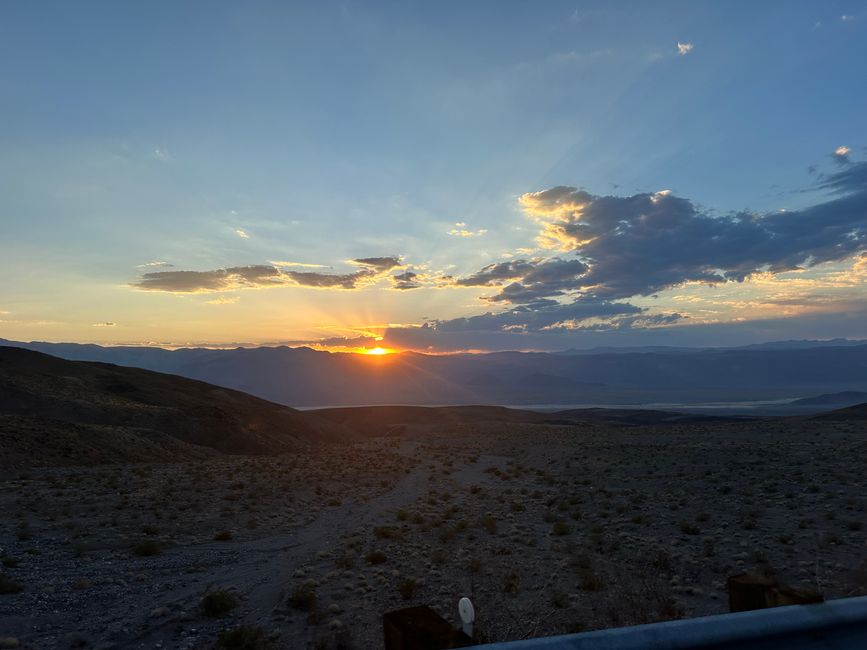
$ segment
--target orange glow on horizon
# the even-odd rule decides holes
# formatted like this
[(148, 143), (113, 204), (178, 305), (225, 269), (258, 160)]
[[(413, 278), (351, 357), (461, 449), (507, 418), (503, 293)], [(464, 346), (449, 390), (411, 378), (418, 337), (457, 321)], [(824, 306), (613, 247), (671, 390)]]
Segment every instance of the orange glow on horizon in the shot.
[(377, 347), (366, 349), (362, 353), (366, 355), (381, 356), (395, 353), (397, 350), (377, 346)]

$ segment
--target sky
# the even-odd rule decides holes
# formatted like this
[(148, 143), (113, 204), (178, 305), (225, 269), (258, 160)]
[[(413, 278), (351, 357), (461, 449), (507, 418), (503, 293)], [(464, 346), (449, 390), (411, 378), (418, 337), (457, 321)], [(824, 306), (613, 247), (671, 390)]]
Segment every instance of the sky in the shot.
[(0, 271), (0, 336), (5, 339), (165, 345), (312, 345), (331, 350), (412, 349), (421, 351), (556, 350), (613, 345), (737, 345), (783, 339), (867, 337), (867, 2), (222, 2), (7, 2), (0, 4)]

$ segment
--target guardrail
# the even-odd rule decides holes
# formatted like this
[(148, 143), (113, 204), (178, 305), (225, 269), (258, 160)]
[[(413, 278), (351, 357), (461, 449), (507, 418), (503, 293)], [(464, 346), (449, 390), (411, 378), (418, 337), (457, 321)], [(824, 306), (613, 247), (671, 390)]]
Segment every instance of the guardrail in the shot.
[(582, 633), (472, 646), (478, 650), (689, 650), (707, 648), (718, 650), (867, 650), (867, 596), (828, 601), (816, 604), (796, 605), (671, 621), (637, 626), (609, 629)]

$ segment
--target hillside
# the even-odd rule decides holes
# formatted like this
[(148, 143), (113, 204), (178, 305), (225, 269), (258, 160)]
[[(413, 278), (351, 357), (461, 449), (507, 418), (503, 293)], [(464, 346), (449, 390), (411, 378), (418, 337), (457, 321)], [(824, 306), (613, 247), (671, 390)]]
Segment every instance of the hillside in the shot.
[(867, 403), (863, 403), (857, 405), (839, 409), (813, 416), (813, 420), (838, 421), (867, 421)]
[(235, 391), (176, 376), (100, 363), (68, 361), (40, 353), (13, 347), (0, 347), (0, 446), (2, 459), (18, 463), (51, 464), (57, 462), (121, 462), (199, 458), (219, 452), (253, 454), (286, 452), (308, 444), (341, 439), (347, 435), (342, 427), (308, 414)]

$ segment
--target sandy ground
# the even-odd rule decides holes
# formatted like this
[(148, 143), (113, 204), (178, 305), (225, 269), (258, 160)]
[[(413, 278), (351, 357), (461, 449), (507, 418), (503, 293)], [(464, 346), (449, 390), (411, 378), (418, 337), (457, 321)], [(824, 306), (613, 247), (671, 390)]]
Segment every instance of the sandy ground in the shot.
[[(778, 423), (619, 428), (488, 424), (409, 429), (401, 435), (286, 457), (206, 460), (193, 463), (33, 470), (5, 477), (0, 485), (0, 553), (5, 584), (24, 588), (20, 592), (0, 594), (0, 642), (35, 648), (209, 648), (222, 631), (245, 623), (259, 627), (275, 648), (381, 648), (381, 615), (388, 610), (427, 603), (455, 623), (457, 599), (470, 595), (476, 606), (481, 639), (513, 639), (727, 611), (725, 577), (749, 569), (773, 571), (786, 583), (819, 589), (828, 599), (864, 593), (866, 436), (863, 423), (806, 423), (784, 427)], [(220, 592), (236, 605), (223, 613), (203, 610), (203, 596)]]

